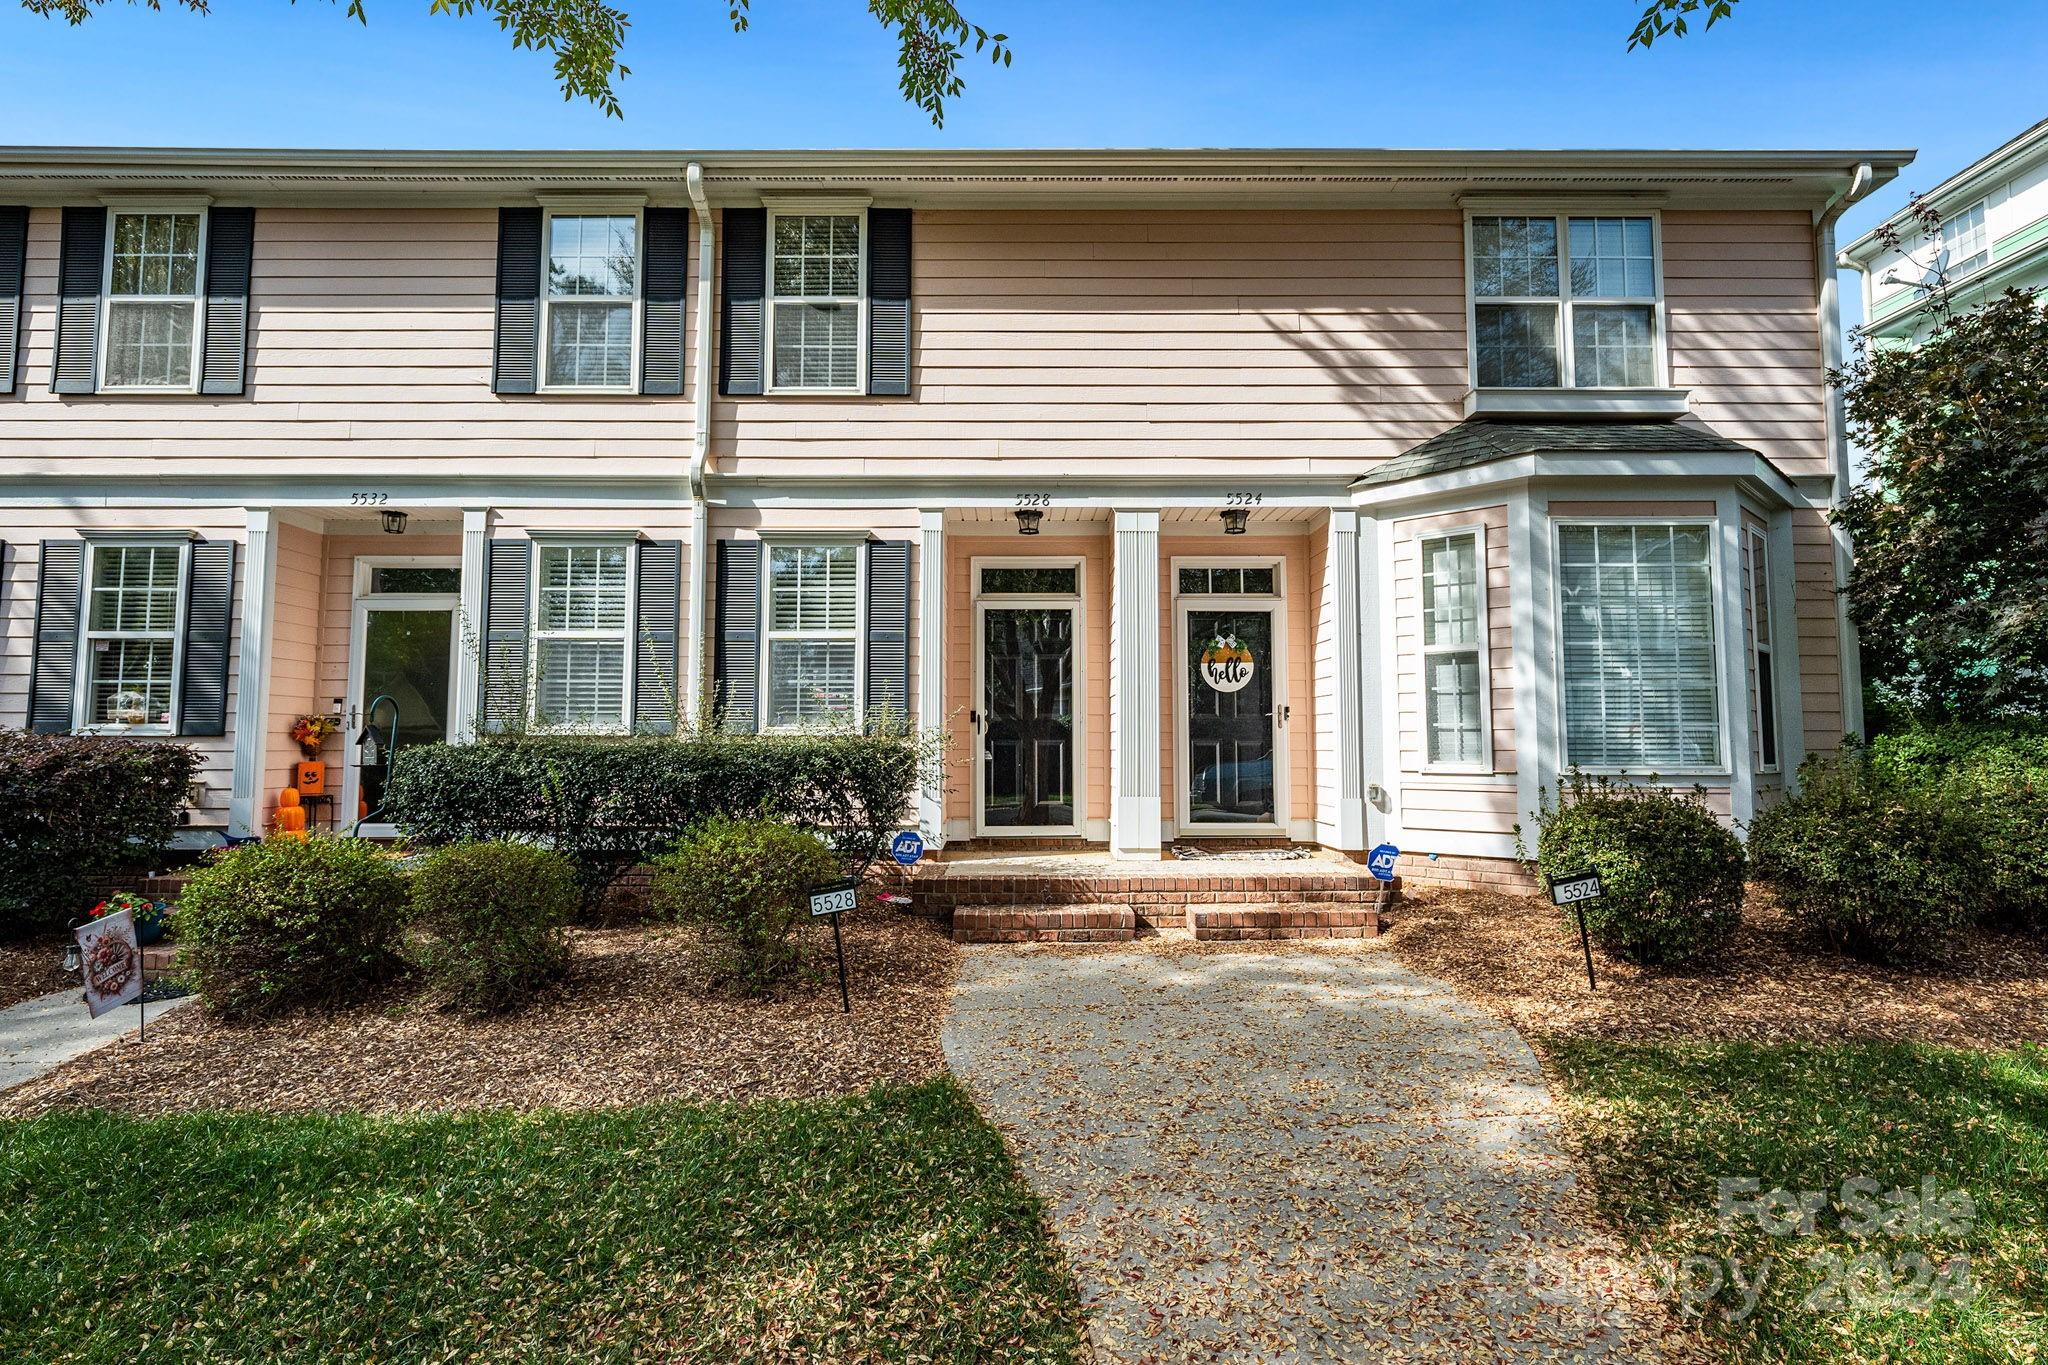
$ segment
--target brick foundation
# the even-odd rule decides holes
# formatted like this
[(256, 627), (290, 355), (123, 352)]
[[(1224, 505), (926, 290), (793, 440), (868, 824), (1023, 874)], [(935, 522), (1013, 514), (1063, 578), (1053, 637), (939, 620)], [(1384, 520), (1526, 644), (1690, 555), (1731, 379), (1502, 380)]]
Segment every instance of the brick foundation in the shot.
[(1433, 858), (1425, 854), (1403, 853), (1396, 864), (1400, 880), (1414, 888), (1431, 890), (1448, 889), (1471, 890), (1521, 896), (1540, 895), (1542, 890), (1535, 877), (1515, 859), (1442, 854)]
[(1331, 907), (1237, 906), (1193, 907), (1188, 914), (1194, 938), (1199, 941), (1235, 941), (1362, 938), (1376, 937), (1382, 929), (1382, 918), (1378, 906), (1353, 909)]
[(1079, 867), (1071, 874), (1043, 872), (969, 871), (967, 864), (950, 864), (941, 876), (921, 872), (911, 880), (914, 912), (940, 918), (953, 917), (968, 909), (997, 908), (1033, 910), (1108, 905), (1128, 907), (1142, 929), (1188, 928), (1190, 911), (1197, 908), (1249, 908), (1380, 916), (1388, 907), (1400, 883), (1380, 883), (1361, 869), (1357, 873), (1333, 864), (1326, 873), (1265, 873), (1234, 870), (1226, 876), (1191, 864), (1166, 864), (1137, 875)]
[(956, 943), (1018, 943), (1022, 942), (1097, 943), (1130, 942), (1136, 935), (1136, 915), (1128, 905), (1097, 904), (1041, 907), (997, 906), (971, 906), (958, 909), (952, 915), (952, 935)]

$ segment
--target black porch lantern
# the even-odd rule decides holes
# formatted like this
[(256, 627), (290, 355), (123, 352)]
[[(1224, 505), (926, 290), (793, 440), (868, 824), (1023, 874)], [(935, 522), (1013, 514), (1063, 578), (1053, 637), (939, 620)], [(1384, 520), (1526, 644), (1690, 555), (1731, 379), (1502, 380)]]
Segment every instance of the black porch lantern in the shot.
[(1025, 508), (1015, 510), (1015, 515), (1018, 525), (1018, 531), (1020, 535), (1032, 536), (1040, 534), (1040, 526), (1043, 516), (1042, 510)]
[(405, 531), (409, 514), (401, 510), (383, 510), (380, 515), (382, 528), (385, 533), (401, 536)]
[(1225, 535), (1241, 535), (1247, 532), (1248, 509), (1240, 507), (1230, 507), (1222, 510), (1220, 514)]

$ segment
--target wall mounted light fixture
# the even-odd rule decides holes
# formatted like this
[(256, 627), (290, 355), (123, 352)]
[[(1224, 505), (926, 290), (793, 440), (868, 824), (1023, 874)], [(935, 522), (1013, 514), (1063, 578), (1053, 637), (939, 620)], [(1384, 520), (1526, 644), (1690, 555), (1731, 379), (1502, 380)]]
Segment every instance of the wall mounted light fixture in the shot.
[(1040, 525), (1044, 513), (1038, 509), (1025, 508), (1016, 510), (1014, 514), (1018, 524), (1018, 532), (1022, 535), (1036, 535), (1040, 533)]
[(1234, 535), (1245, 534), (1247, 530), (1248, 510), (1240, 507), (1222, 509), (1220, 514), (1225, 534)]
[(399, 510), (385, 510), (380, 514), (383, 532), (399, 536), (405, 532), (408, 516), (406, 512)]

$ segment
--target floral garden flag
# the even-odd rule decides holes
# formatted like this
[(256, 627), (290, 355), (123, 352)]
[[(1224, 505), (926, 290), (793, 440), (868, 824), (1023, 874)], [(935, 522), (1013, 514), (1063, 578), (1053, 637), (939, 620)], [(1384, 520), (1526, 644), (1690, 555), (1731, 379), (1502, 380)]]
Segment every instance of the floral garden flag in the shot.
[(80, 947), (85, 999), (92, 1017), (96, 1017), (137, 999), (142, 991), (142, 958), (131, 913), (125, 910), (94, 920), (74, 931)]

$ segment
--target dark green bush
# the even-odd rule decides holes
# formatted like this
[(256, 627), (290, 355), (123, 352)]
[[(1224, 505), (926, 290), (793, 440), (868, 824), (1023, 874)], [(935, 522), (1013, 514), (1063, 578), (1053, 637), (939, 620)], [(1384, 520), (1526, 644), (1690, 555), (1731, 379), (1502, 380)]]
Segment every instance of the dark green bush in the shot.
[(406, 884), (393, 858), (376, 844), (350, 838), (275, 839), (232, 848), (191, 876), (173, 916), (173, 931), (179, 941), (181, 970), (209, 1010), (228, 1018), (250, 1018), (297, 1006), (339, 1004), (357, 997), (394, 968), (407, 910)]
[(571, 859), (590, 909), (619, 872), (649, 858), (710, 817), (771, 818), (819, 835), (839, 857), (846, 875), (858, 875), (881, 854), (906, 815), (922, 761), (920, 742), (906, 734), (755, 736), (713, 734), (676, 739), (500, 738), (464, 745), (424, 745), (401, 751), (386, 792), (386, 811), (408, 840), (422, 847), (465, 841), (515, 839), (539, 842)]
[(414, 937), (408, 953), (446, 1004), (473, 1013), (500, 1012), (518, 1007), (563, 970), (570, 954), (563, 930), (576, 913), (580, 899), (573, 868), (563, 856), (531, 845), (501, 842), (452, 844), (432, 851), (414, 867), (410, 880)]
[(1837, 949), (1884, 962), (1940, 957), (1974, 918), (1983, 898), (1978, 836), (1970, 812), (1947, 799), (1938, 787), (1898, 781), (1853, 748), (1809, 759), (1800, 769), (1800, 790), (1761, 813), (1751, 825), (1749, 847), (1758, 879), (1772, 887), (1790, 913)]
[(1985, 916), (2034, 932), (2048, 931), (2048, 728), (2037, 721), (1913, 726), (1873, 739), (1868, 753), (1871, 770), (1883, 780), (1927, 791), (1969, 818), (1977, 844)]
[(774, 820), (739, 820), (713, 816), (692, 831), (669, 852), (655, 860), (651, 899), (655, 914), (698, 926), (717, 953), (721, 975), (743, 994), (761, 994), (796, 967), (800, 957), (792, 933), (809, 919), (809, 888), (840, 876), (844, 866), (818, 837)]
[(1744, 892), (1744, 853), (1739, 839), (1707, 808), (1702, 791), (1680, 792), (1573, 774), (1562, 783), (1555, 808), (1545, 799), (1540, 814), (1536, 865), (1547, 879), (1595, 869), (1601, 874), (1603, 897), (1584, 903), (1587, 926), (1594, 941), (1624, 960), (1647, 965), (1683, 964), (1702, 958), (1721, 945), (1739, 926)]
[(194, 751), (182, 745), (0, 730), (0, 939), (61, 925), (86, 908), (92, 883), (121, 868), (157, 866), (180, 819), (197, 761)]

